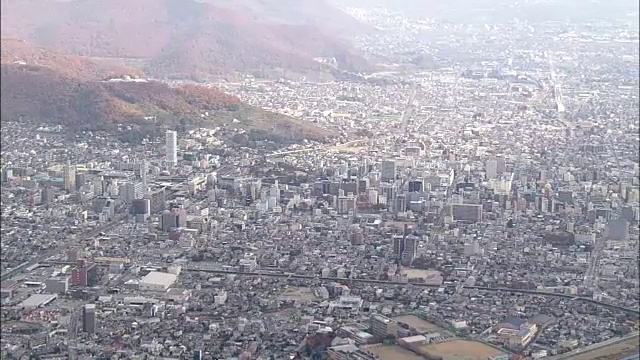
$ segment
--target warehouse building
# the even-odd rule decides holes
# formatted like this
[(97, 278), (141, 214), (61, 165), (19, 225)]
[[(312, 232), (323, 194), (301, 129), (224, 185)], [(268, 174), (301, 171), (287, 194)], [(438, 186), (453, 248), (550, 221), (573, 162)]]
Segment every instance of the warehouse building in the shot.
[(151, 272), (142, 278), (139, 284), (139, 290), (156, 291), (165, 291), (174, 284), (177, 279), (177, 276), (173, 274), (161, 272), (157, 272), (153, 271), (155, 272)]

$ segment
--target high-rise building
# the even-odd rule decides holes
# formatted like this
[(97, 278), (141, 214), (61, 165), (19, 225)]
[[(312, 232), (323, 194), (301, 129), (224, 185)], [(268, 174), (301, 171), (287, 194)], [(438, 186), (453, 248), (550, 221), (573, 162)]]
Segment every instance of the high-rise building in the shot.
[(72, 165), (66, 165), (63, 170), (64, 189), (68, 191), (75, 191), (76, 189), (76, 167)]
[(84, 173), (76, 173), (75, 178), (75, 191), (80, 190), (80, 189), (86, 182), (86, 174)]
[(144, 192), (144, 187), (142, 182), (126, 182), (120, 185), (119, 190), (120, 196), (125, 203), (129, 204), (138, 199), (142, 199)]
[(506, 160), (504, 157), (500, 156), (496, 158), (497, 168), (496, 166), (497, 171), (497, 175), (501, 175), (505, 173), (506, 171)]
[(410, 180), (408, 183), (408, 192), (422, 192), (424, 189), (424, 183), (422, 179), (417, 179), (413, 180)]
[(177, 131), (167, 130), (166, 133), (166, 149), (165, 147), (166, 155), (166, 162), (174, 167), (178, 161), (177, 148), (178, 150), (177, 139)]
[(55, 197), (55, 192), (53, 188), (51, 186), (45, 185), (42, 190), (41, 195), (41, 204), (47, 204), (51, 202)]
[(166, 195), (165, 188), (164, 187), (153, 190), (144, 196), (150, 200), (150, 213), (155, 214), (161, 212), (166, 209)]
[(5, 183), (9, 181), (13, 176), (13, 169), (3, 169), (2, 172), (2, 182)]
[(164, 231), (168, 231), (174, 228), (186, 227), (187, 223), (186, 216), (187, 218), (186, 210), (182, 208), (175, 208), (165, 211), (162, 215), (162, 222), (161, 226)]
[(140, 180), (141, 180), (143, 186), (143, 190), (144, 194), (146, 194), (148, 190), (147, 176), (148, 170), (148, 165), (146, 161), (142, 160), (139, 165)]
[(92, 263), (88, 263), (85, 259), (77, 259), (77, 267), (72, 271), (71, 278), (73, 286), (81, 287), (85, 287), (90, 286), (95, 283), (97, 275), (97, 268), (96, 264)]
[(405, 212), (407, 209), (407, 200), (404, 194), (399, 194), (394, 200), (394, 211), (399, 212)]
[(451, 204), (451, 214), (454, 220), (458, 221), (477, 222), (482, 222), (482, 205), (476, 204)]
[(397, 235), (393, 237), (393, 251), (396, 258), (401, 264), (406, 266), (410, 266), (417, 256), (418, 250), (418, 238), (409, 235), (408, 233), (409, 229), (405, 226), (404, 235)]
[(96, 308), (95, 304), (88, 304), (84, 306), (82, 316), (82, 320), (83, 332), (88, 333), (96, 333)]
[(149, 199), (137, 199), (132, 202), (132, 211), (134, 215), (150, 215), (150, 211), (151, 207)]
[(488, 160), (485, 165), (485, 175), (486, 179), (494, 179), (497, 177), (498, 171), (498, 162), (495, 160)]
[(396, 179), (397, 171), (396, 166), (396, 162), (392, 160), (385, 160), (381, 162), (380, 171), (381, 180), (384, 181), (393, 181)]

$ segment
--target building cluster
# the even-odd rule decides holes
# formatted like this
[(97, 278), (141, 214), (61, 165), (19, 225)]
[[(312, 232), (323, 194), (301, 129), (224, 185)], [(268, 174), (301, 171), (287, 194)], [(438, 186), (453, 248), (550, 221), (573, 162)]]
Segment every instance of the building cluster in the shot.
[[(366, 80), (319, 83), (284, 81), (266, 82), (247, 77), (240, 83), (225, 83), (220, 86), (251, 104), (317, 124), (343, 134), (324, 143), (309, 141), (272, 150), (274, 144), (262, 140), (240, 147), (223, 127), (165, 131), (163, 138), (127, 145), (106, 134), (66, 134), (60, 129), (12, 123), (3, 124), (2, 174), (1, 335), (2, 358), (96, 358), (107, 355), (115, 359), (169, 358), (176, 359), (495, 359), (544, 358), (638, 333), (638, 261), (640, 206), (638, 151), (638, 79), (628, 59), (639, 60), (628, 43), (616, 41), (629, 34), (601, 32), (598, 42), (582, 41), (597, 35), (581, 28), (559, 29), (557, 24), (511, 24), (492, 27), (456, 26), (435, 21), (417, 22), (383, 12), (360, 12), (358, 16), (378, 22), (385, 35), (361, 39), (368, 51), (405, 61), (399, 54), (417, 44), (419, 31), (446, 30), (456, 41), (438, 41), (441, 66), (426, 71), (392, 70), (367, 76)], [(604, 61), (600, 46), (603, 41), (611, 45)], [(545, 25), (542, 34), (526, 29)], [(551, 39), (563, 37), (561, 50)], [(510, 50), (495, 44), (497, 35)], [(546, 51), (532, 51), (547, 42)], [(465, 47), (469, 53), (451, 54)]]

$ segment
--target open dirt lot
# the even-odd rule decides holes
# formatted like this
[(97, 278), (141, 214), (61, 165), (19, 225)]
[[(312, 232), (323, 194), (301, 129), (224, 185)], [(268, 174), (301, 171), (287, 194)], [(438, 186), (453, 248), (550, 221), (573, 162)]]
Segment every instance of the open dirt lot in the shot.
[(366, 349), (374, 354), (380, 358), (380, 360), (424, 360), (424, 358), (410, 351), (395, 345), (376, 345), (366, 348)]
[(441, 274), (438, 270), (434, 270), (412, 269), (404, 268), (399, 271), (403, 275), (407, 275), (408, 279), (419, 278), (428, 278), (428, 277)]
[(572, 355), (571, 360), (618, 360), (628, 356), (635, 355), (638, 351), (638, 345), (639, 339), (636, 337), (620, 343), (614, 344), (576, 355)]
[(312, 301), (316, 298), (313, 292), (313, 289), (309, 288), (299, 287), (301, 288), (290, 288), (286, 289), (283, 293), (278, 296), (278, 299), (282, 301), (294, 301), (305, 302)]
[(437, 357), (441, 357), (445, 360), (484, 360), (501, 354), (501, 351), (479, 342), (463, 340), (453, 340), (440, 343), (421, 346), (418, 351), (426, 356), (428, 354)]
[(434, 324), (424, 320), (414, 315), (404, 315), (393, 318), (396, 321), (404, 323), (408, 325), (412, 328), (416, 329), (419, 334), (423, 334), (435, 332), (441, 332), (445, 331), (440, 327)]

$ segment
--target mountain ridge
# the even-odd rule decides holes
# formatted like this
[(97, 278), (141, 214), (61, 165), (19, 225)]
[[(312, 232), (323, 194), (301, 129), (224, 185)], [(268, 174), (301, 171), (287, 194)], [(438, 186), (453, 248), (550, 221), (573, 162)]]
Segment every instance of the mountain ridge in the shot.
[[(350, 71), (362, 71), (368, 68), (368, 63), (348, 41), (338, 36), (326, 33), (315, 24), (294, 25), (267, 23), (242, 12), (214, 5), (214, 0), (199, 1), (191, 0), (112, 0), (108, 2), (93, 0), (55, 2), (48, 0), (4, 0), (1, 25), (3, 37), (14, 37), (26, 40), (37, 45), (76, 55), (96, 57), (138, 59), (142, 70), (149, 75), (159, 78), (177, 78), (202, 80), (232, 73), (270, 72), (276, 70), (305, 74), (329, 74), (337, 70), (313, 60), (318, 57), (337, 58), (338, 67)], [(47, 11), (33, 11), (47, 6)]]

